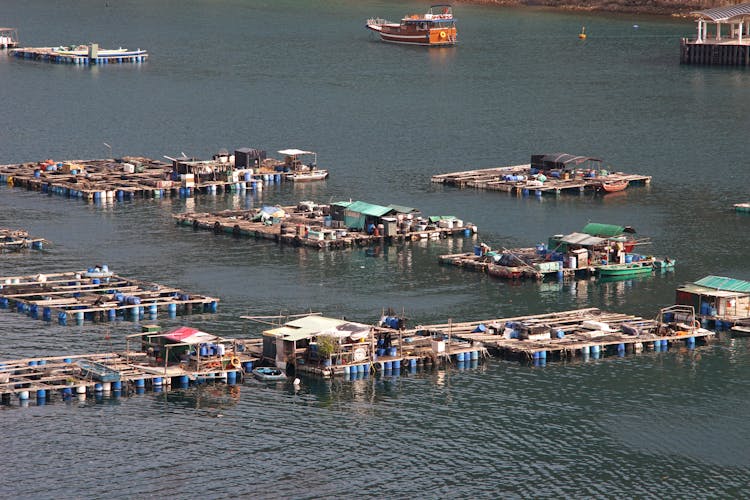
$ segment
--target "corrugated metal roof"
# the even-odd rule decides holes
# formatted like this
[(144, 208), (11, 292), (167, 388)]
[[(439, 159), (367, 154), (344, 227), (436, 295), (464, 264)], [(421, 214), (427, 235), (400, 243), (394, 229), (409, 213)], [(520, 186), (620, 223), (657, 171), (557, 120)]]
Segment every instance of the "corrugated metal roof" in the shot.
[(750, 293), (750, 282), (731, 278), (716, 276), (707, 276), (695, 282), (696, 285), (702, 286), (718, 290), (737, 292)]
[(394, 204), (389, 204), (388, 207), (399, 213), (409, 214), (410, 213), (415, 212), (418, 210), (417, 209), (410, 207), (403, 206)]
[(742, 293), (727, 291), (718, 290), (694, 284), (687, 284), (676, 289), (681, 292), (686, 292), (691, 294), (714, 297), (729, 298), (737, 297), (743, 295)]
[(750, 2), (741, 4), (723, 7), (717, 7), (715, 8), (691, 12), (701, 17), (708, 18), (716, 22), (718, 21), (723, 22), (736, 17), (745, 16), (750, 16)]
[(604, 239), (593, 236), (583, 233), (572, 233), (564, 236), (561, 240), (563, 243), (585, 246), (594, 246), (600, 244), (606, 240)]
[(380, 217), (394, 210), (392, 208), (368, 203), (360, 201), (355, 201), (348, 206), (347, 210), (359, 213), (365, 215), (376, 217)]
[(350, 206), (353, 202), (351, 201), (339, 201), (341, 202), (337, 202), (330, 204), (333, 206), (343, 207), (345, 208)]
[(621, 235), (627, 232), (636, 232), (630, 228), (617, 225), (598, 223), (588, 223), (582, 230), (582, 232), (593, 236), (605, 237), (612, 237)]

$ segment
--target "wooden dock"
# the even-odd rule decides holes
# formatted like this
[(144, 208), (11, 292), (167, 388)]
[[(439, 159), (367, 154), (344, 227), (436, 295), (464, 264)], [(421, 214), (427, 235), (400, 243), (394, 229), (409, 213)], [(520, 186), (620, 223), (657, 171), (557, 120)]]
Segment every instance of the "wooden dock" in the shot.
[(470, 322), (423, 325), (403, 334), (427, 332), (441, 332), (448, 338), (461, 340), (487, 349), (491, 354), (507, 359), (526, 361), (537, 361), (562, 360), (577, 357), (585, 358), (612, 355), (621, 356), (628, 352), (640, 352), (645, 348), (657, 351), (667, 350), (671, 346), (683, 345), (692, 348), (699, 341), (710, 341), (715, 334), (698, 326), (692, 308), (684, 309), (682, 305), (663, 309), (657, 319), (644, 319), (640, 317), (621, 313), (606, 312), (593, 308), (508, 318), (495, 318)]
[(148, 52), (142, 49), (130, 50), (121, 48), (117, 49), (100, 49), (97, 44), (90, 44), (66, 47), (62, 46), (54, 47), (37, 47), (15, 48), (10, 51), (10, 55), (22, 59), (66, 64), (83, 65), (97, 65), (131, 63), (142, 63), (148, 61)]
[(363, 231), (353, 231), (345, 228), (335, 220), (330, 219), (330, 205), (316, 205), (313, 212), (299, 204), (298, 206), (275, 207), (285, 214), (281, 217), (270, 217), (263, 218), (262, 209), (244, 210), (230, 210), (212, 213), (186, 213), (173, 215), (178, 225), (188, 226), (196, 230), (207, 230), (218, 234), (223, 233), (235, 236), (271, 240), (281, 244), (322, 249), (336, 249), (360, 246), (368, 246), (385, 242), (394, 243), (422, 240), (433, 240), (450, 237), (473, 237), (478, 230), (472, 223), (448, 224), (430, 222), (428, 218), (413, 219), (408, 227), (403, 225), (397, 229), (384, 228), (382, 232), (370, 233)]
[(25, 249), (29, 249), (42, 250), (47, 241), (42, 238), (37, 238), (30, 236), (28, 232), (24, 230), (15, 230), (7, 228), (0, 228), (0, 251), (17, 251)]
[(262, 190), (265, 184), (282, 182), (282, 174), (273, 175), (260, 173), (240, 179), (232, 168), (218, 162), (212, 163), (213, 168), (207, 176), (188, 176), (177, 174), (174, 165), (144, 157), (127, 156), (118, 159), (76, 160), (57, 161), (47, 160), (41, 162), (0, 165), (0, 182), (12, 187), (19, 187), (45, 194), (53, 194), (68, 198), (100, 203), (128, 200), (136, 198), (160, 198), (170, 196), (189, 197), (199, 193), (206, 194), (235, 193), (249, 194)]
[(520, 196), (551, 194), (595, 192), (601, 192), (602, 183), (627, 182), (628, 186), (633, 185), (646, 185), (651, 183), (651, 176), (619, 172), (607, 173), (602, 175), (592, 171), (577, 171), (572, 175), (562, 174), (560, 178), (546, 176), (543, 182), (538, 180), (538, 172), (531, 168), (531, 163), (513, 166), (489, 168), (440, 174), (430, 177), (433, 183), (443, 184), (460, 188), (471, 188), (495, 191), (501, 191)]
[(86, 321), (115, 321), (119, 316), (137, 320), (146, 314), (151, 319), (155, 319), (159, 311), (167, 311), (171, 318), (178, 313), (186, 314), (196, 312), (216, 312), (219, 299), (200, 295), (192, 295), (172, 287), (120, 277), (103, 267), (89, 270), (25, 276), (0, 277), (0, 309), (9, 309), (36, 319), (51, 321), (56, 318), (59, 324), (66, 325), (69, 320), (74, 319), (80, 324)]

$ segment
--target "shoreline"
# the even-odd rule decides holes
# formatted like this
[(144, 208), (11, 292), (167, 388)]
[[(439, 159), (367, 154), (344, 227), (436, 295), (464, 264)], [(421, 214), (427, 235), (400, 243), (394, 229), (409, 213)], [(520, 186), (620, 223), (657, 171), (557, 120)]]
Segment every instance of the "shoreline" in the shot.
[(461, 0), (458, 2), (469, 5), (480, 5), (552, 11), (563, 12), (609, 13), (620, 14), (629, 14), (683, 18), (690, 18), (693, 11), (706, 9), (716, 6), (699, 5), (698, 2), (692, 4), (680, 3), (667, 0), (638, 3), (626, 0), (589, 0), (583, 3), (569, 0)]

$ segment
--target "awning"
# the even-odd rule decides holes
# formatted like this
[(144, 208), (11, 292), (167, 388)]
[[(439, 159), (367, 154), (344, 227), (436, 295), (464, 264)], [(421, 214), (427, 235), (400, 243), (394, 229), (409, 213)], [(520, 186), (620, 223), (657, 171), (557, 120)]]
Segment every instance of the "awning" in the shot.
[(692, 14), (709, 19), (715, 22), (725, 22), (731, 19), (744, 16), (750, 16), (750, 3), (743, 3), (745, 4), (731, 5), (733, 6), (720, 7), (698, 11), (691, 12)]
[(390, 207), (381, 206), (359, 201), (355, 201), (348, 206), (346, 210), (366, 215), (376, 217), (381, 217), (393, 211), (394, 210)]
[(606, 241), (606, 239), (593, 236), (583, 233), (570, 233), (572, 234), (565, 235), (560, 241), (568, 244), (584, 246), (595, 246), (600, 244)]
[(635, 233), (635, 231), (632, 227), (598, 223), (588, 223), (582, 230), (582, 232), (593, 236), (606, 237), (612, 237), (619, 236), (625, 233)]
[(314, 154), (313, 152), (296, 149), (287, 149), (283, 150), (279, 150), (278, 153), (283, 155), (292, 156), (300, 155), (305, 154)]
[(695, 282), (696, 285), (702, 286), (718, 290), (735, 292), (750, 293), (750, 282), (731, 278), (716, 276), (707, 276)]
[(163, 335), (165, 339), (173, 343), (193, 344), (197, 344), (219, 340), (219, 337), (201, 331), (190, 327), (184, 327), (184, 326), (175, 329)]
[(391, 204), (387, 206), (392, 209), (396, 212), (399, 213), (407, 214), (419, 211), (415, 208), (403, 206), (399, 205)]

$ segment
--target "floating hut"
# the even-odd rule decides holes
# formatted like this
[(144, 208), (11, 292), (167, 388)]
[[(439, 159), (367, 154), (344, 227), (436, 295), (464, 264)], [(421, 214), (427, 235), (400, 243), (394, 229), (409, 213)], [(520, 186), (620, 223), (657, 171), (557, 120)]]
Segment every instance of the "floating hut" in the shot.
[(45, 243), (48, 243), (42, 238), (37, 238), (30, 236), (28, 232), (24, 230), (15, 230), (7, 228), (0, 228), (0, 251), (16, 251), (26, 249), (42, 250)]
[(101, 49), (96, 42), (86, 45), (71, 46), (14, 48), (9, 52), (12, 56), (23, 59), (80, 65), (95, 65), (129, 63), (142, 63), (148, 59), (148, 52), (142, 49), (130, 50), (121, 47), (117, 49)]
[(12, 48), (17, 47), (18, 43), (18, 36), (16, 28), (0, 27), (0, 48)]
[(109, 270), (106, 265), (81, 271), (6, 277), (0, 277), (0, 309), (9, 309), (36, 319), (47, 321), (56, 320), (63, 325), (73, 318), (80, 324), (86, 321), (113, 321), (122, 316), (137, 320), (146, 314), (154, 320), (159, 311), (167, 311), (171, 318), (179, 312), (185, 314), (195, 312), (216, 312), (218, 299), (206, 296), (191, 294), (172, 287), (120, 277)]
[(652, 320), (626, 314), (607, 312), (592, 308), (508, 318), (499, 318), (458, 323), (449, 322), (440, 324), (424, 325), (402, 332), (404, 336), (427, 331), (485, 348), (492, 354), (506, 359), (535, 362), (543, 364), (550, 360), (562, 360), (575, 357), (592, 358), (611, 355), (621, 356), (628, 352), (639, 352), (646, 348), (658, 351), (666, 350), (671, 346), (683, 345), (692, 348), (697, 342), (710, 340), (715, 333), (699, 327), (695, 320), (694, 310), (690, 307), (672, 306), (661, 311), (656, 319)]
[[(398, 323), (392, 325), (390, 317), (384, 317), (378, 327), (317, 315), (307, 315), (263, 332), (262, 360), (290, 373), (307, 373), (325, 377), (341, 375), (348, 376), (379, 371), (386, 373), (399, 372), (403, 369), (415, 370), (420, 366), (448, 363), (454, 358), (478, 361), (480, 357), (485, 354), (483, 350), (463, 342), (442, 338), (435, 338), (428, 334), (420, 335), (403, 335)], [(257, 319), (254, 317), (243, 317), (247, 319)]]
[(325, 249), (330, 249), (370, 245), (382, 242), (400, 242), (424, 239), (436, 239), (450, 237), (472, 237), (477, 231), (477, 227), (453, 216), (423, 216), (414, 208), (397, 205), (382, 206), (358, 201), (349, 201), (323, 205), (312, 201), (304, 201), (295, 206), (267, 206), (250, 210), (230, 210), (213, 213), (187, 213), (174, 215), (177, 224), (231, 235), (268, 239), (284, 244)]
[(720, 330), (737, 325), (750, 326), (750, 282), (731, 278), (716, 276), (707, 276), (695, 282), (681, 286), (676, 291), (676, 304), (691, 306), (698, 312), (698, 316), (706, 327), (713, 322), (715, 329)]
[[(686, 64), (736, 66), (750, 66), (750, 2), (693, 12), (697, 19), (697, 34), (695, 38), (686, 37), (681, 39), (680, 63)], [(728, 32), (722, 29), (724, 25), (728, 25)]]
[(435, 175), (431, 177), (432, 182), (463, 188), (471, 188), (502, 191), (521, 196), (551, 194), (559, 195), (564, 192), (580, 193), (589, 192), (604, 194), (615, 191), (622, 191), (631, 185), (650, 184), (651, 176), (615, 172), (602, 168), (603, 160), (598, 158), (572, 155), (564, 153), (557, 153), (546, 155), (532, 155), (530, 164), (456, 172)]
[(668, 258), (661, 259), (633, 251), (636, 246), (651, 243), (648, 238), (634, 238), (635, 231), (632, 227), (597, 223), (589, 223), (581, 231), (565, 235), (555, 235), (549, 238), (548, 244), (541, 243), (529, 248), (493, 250), (489, 245), (483, 243), (474, 247), (474, 253), (439, 255), (439, 263), (487, 273), (497, 278), (517, 280), (526, 279), (543, 280), (546, 276), (561, 279), (568, 277), (587, 278), (594, 275), (604, 278), (625, 278), (673, 269), (676, 261)]

